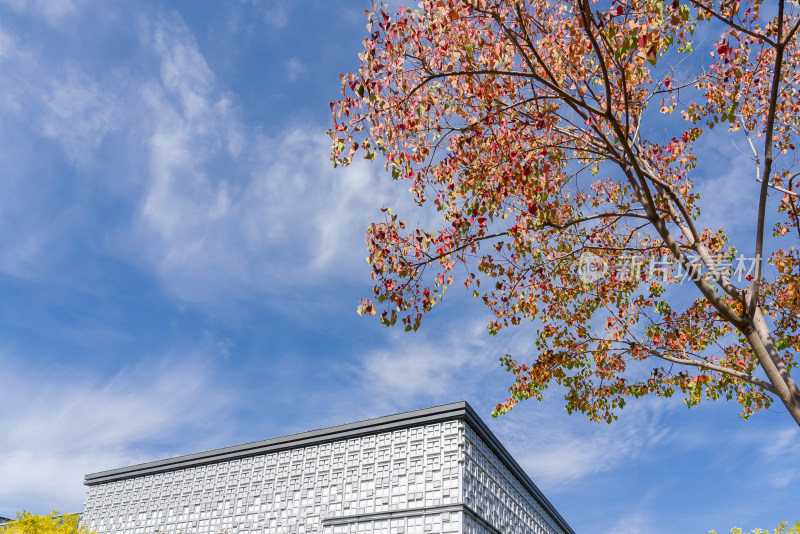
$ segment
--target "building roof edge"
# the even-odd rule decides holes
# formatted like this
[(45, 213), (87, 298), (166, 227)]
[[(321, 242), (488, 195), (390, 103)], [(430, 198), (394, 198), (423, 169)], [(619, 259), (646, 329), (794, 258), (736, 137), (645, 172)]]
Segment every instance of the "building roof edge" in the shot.
[(375, 433), (402, 429), (418, 425), (457, 419), (463, 420), (470, 425), (533, 497), (568, 534), (575, 534), (572, 529), (469, 404), (465, 400), (453, 403), (314, 430), (237, 445), (92, 473), (85, 476), (84, 484), (88, 486), (204, 465), (235, 459), (352, 438)]
[(417, 425), (453, 419), (464, 419), (468, 404), (464, 401), (453, 403), (340, 425), (216, 449), (92, 473), (85, 475), (84, 484), (90, 486), (103, 483), (192, 467), (299, 447), (352, 438), (379, 432), (405, 428)]
[(502, 444), (469, 404), (465, 402), (465, 420), (478, 434), (533, 497), (551, 516), (556, 523), (569, 534), (575, 534), (573, 530), (518, 463)]

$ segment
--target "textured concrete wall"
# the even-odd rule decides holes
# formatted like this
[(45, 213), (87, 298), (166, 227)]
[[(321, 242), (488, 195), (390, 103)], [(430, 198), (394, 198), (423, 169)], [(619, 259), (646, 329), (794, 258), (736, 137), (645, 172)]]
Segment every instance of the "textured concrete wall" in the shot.
[(323, 443), (91, 485), (82, 523), (99, 534), (242, 534), (246, 533), (351, 534), (550, 534), (563, 533), (509, 469), (463, 419), (426, 424)]
[[(486, 524), (504, 534), (562, 534), (564, 530), (559, 528), (544, 509), (522, 485), (506, 466), (471, 427), (466, 426), (463, 449), (464, 469), (463, 491), (465, 506), (475, 514), (467, 513), (467, 525), (463, 534), (481, 534), (494, 531), (486, 528)], [(483, 519), (483, 523), (475, 519)]]
[(147, 534), (155, 532), (194, 534), (227, 532), (233, 534), (256, 532), (275, 534), (288, 532), (307, 533), (390, 533), (461, 532), (460, 509), (451, 506), (460, 502), (460, 480), (459, 459), (464, 422), (450, 421), (285, 451), (91, 486), (82, 523), (100, 534)]

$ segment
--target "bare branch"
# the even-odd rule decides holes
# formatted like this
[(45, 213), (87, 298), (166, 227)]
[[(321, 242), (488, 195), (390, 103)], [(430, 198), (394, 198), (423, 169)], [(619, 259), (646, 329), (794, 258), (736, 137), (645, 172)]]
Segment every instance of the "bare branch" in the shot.
[(426, 265), (465, 249), (479, 242), (507, 235), (507, 232), (497, 232), (499, 233), (490, 234), (478, 237), (476, 236), (460, 246), (447, 251), (435, 256), (431, 256), (427, 254), (428, 260), (411, 264), (411, 267), (416, 268)]
[(725, 17), (697, 0), (691, 0), (689, 1), (699, 9), (723, 22), (729, 26), (743, 33), (766, 43), (773, 47), (778, 47), (778, 43), (777, 43), (765, 35), (750, 30), (734, 22), (731, 18)]
[[(791, 191), (782, 187), (778, 186), (774, 184), (768, 184), (769, 187), (776, 190), (791, 196), (796, 197), (800, 197), (800, 196), (797, 192)], [(763, 184), (763, 180), (759, 177), (756, 181)]]
[(651, 355), (672, 363), (683, 365), (691, 366), (728, 375), (755, 385), (777, 396), (777, 392), (773, 385), (766, 381), (743, 372), (714, 364), (705, 361), (688, 358), (678, 358), (664, 354), (646, 347), (640, 347)]
[(543, 226), (550, 227), (559, 230), (563, 230), (576, 225), (589, 221), (599, 219), (612, 218), (619, 219), (627, 217), (638, 218), (648, 220), (648, 215), (629, 212), (625, 213), (616, 213), (610, 212), (608, 213), (603, 213), (576, 219), (561, 224), (548, 221), (543, 222)]
[(773, 143), (778, 96), (781, 80), (781, 74), (786, 43), (782, 43), (784, 0), (779, 0), (778, 25), (778, 40), (780, 44), (776, 45), (776, 54), (774, 66), (765, 129), (764, 167), (759, 198), (758, 217), (756, 231), (755, 258), (755, 266), (753, 278), (748, 292), (746, 306), (747, 315), (752, 322), (754, 318), (759, 305), (759, 298), (763, 264), (763, 257), (764, 235), (766, 219), (766, 207), (773, 161)]

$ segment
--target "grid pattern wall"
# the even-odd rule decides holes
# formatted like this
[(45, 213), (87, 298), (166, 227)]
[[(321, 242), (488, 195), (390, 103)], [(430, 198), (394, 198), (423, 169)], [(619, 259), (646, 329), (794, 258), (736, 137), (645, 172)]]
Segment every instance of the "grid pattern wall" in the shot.
[(412, 517), (366, 521), (344, 525), (325, 525), (323, 530), (324, 534), (418, 534), (461, 533), (462, 512), (445, 512), (443, 513), (430, 513), (424, 516), (420, 515)]
[[(460, 503), (460, 459), (464, 437), (464, 422), (454, 420), (372, 435), (101, 484), (91, 487), (81, 523), (99, 534), (219, 534), (347, 533), (406, 534), (448, 532), (461, 533), (460, 513), (413, 513), (417, 509)], [(406, 510), (402, 517), (383, 518), (355, 517)], [(335, 524), (324, 524), (323, 519), (336, 519)]]
[(463, 529), (464, 534), (497, 534), (500, 532), (496, 530), (488, 528), (484, 523), (475, 519), (469, 514), (465, 514)]
[(491, 530), (476, 521), (469, 520), (465, 522), (464, 534), (481, 534), (501, 532), (505, 534), (563, 534), (563, 530), (553, 523), (549, 515), (475, 432), (468, 425), (465, 430), (464, 451), (464, 503), (496, 530)]

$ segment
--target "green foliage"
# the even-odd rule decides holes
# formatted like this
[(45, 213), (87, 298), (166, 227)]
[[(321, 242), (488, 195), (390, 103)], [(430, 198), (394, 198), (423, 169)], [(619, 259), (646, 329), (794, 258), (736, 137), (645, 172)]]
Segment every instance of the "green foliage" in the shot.
[(58, 511), (54, 510), (46, 515), (34, 515), (27, 511), (17, 512), (16, 519), (4, 525), (0, 526), (0, 534), (92, 534), (88, 528), (79, 525), (79, 516), (76, 514), (60, 514)]
[[(787, 522), (781, 522), (773, 532), (758, 528), (748, 533), (744, 533), (741, 528), (735, 527), (731, 529), (731, 534), (800, 534), (800, 520), (793, 527), (789, 528)], [(718, 534), (713, 529), (708, 534)]]

